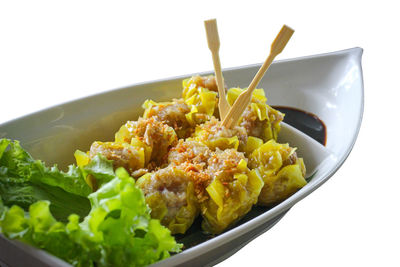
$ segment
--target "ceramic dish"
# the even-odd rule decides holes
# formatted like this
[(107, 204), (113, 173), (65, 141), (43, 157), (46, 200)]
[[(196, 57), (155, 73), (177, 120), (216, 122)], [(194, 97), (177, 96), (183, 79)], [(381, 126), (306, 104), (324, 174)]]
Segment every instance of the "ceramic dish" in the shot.
[[(288, 142), (293, 146), (297, 147), (299, 156), (304, 158), (307, 169), (308, 184), (296, 193), (278, 205), (270, 209), (256, 207), (233, 228), (215, 237), (205, 236), (195, 225), (183, 236), (178, 236), (177, 240), (184, 243), (186, 250), (154, 265), (159, 266), (200, 266), (216, 264), (234, 253), (253, 239), (273, 226), (296, 203), (315, 190), (332, 176), (346, 159), (354, 145), (361, 124), (363, 109), (363, 85), (361, 63), (362, 48), (353, 48), (347, 50), (275, 62), (259, 85), (266, 90), (269, 104), (296, 108), (316, 114), (325, 124), (327, 131), (326, 147), (288, 124), (283, 124), (278, 142)], [(63, 168), (74, 161), (73, 154), (75, 149), (88, 150), (93, 140), (111, 140), (114, 134), (125, 121), (135, 119), (142, 113), (141, 104), (148, 98), (158, 101), (171, 99), (180, 95), (181, 80), (191, 75), (140, 84), (91, 96), (56, 106), (0, 125), (0, 138), (5, 137), (20, 140), (22, 145), (36, 158), (43, 159), (48, 165), (56, 163)], [(0, 235), (0, 263), (11, 266), (56, 266), (69, 266), (68, 264), (42, 251), (16, 241), (10, 241)], [(224, 77), (229, 86), (247, 87), (260, 64), (224, 70)]]

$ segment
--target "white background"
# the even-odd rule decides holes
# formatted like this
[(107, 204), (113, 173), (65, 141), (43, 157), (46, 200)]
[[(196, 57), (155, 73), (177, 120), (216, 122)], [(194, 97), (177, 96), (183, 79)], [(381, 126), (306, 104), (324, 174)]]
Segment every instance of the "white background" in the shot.
[(400, 244), (400, 192), (399, 121), (399, 48), (399, 9), (395, 7), (395, 1), (257, 1), (167, 1), (107, 2), (63, 1), (1, 1), (0, 6), (0, 123), (66, 101), (139, 82), (185, 74), (212, 70), (212, 60), (206, 44), (203, 20), (217, 17), (221, 43), (220, 55), (223, 68), (262, 62), (266, 57), (272, 40), (284, 23), (297, 30), (279, 59), (329, 52), (358, 46), (364, 48), (363, 65), (365, 88), (365, 111), (361, 130), (353, 151), (343, 166), (327, 183), (292, 208), (280, 223), (218, 266), (400, 266), (399, 252)]

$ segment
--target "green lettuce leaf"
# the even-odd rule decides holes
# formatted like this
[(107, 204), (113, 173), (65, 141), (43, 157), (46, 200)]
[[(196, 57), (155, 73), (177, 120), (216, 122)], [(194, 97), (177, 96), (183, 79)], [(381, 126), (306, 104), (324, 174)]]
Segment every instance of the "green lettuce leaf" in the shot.
[(97, 185), (99, 187), (103, 184), (108, 182), (114, 178), (115, 176), (114, 170), (113, 166), (112, 161), (107, 159), (99, 153), (99, 154), (92, 158), (89, 163), (82, 168), (82, 169), (85, 174), (89, 174), (95, 177)]
[(27, 211), (30, 205), (40, 200), (47, 200), (51, 202), (50, 209), (58, 220), (66, 221), (68, 217), (71, 213), (75, 213), (81, 216), (86, 216), (90, 209), (90, 204), (86, 196), (91, 193), (91, 189), (87, 184), (83, 175), (83, 171), (76, 167), (70, 166), (69, 171), (65, 172), (59, 171), (56, 166), (48, 168), (41, 161), (33, 159), (20, 145), (18, 141), (13, 141), (6, 139), (0, 139), (0, 194), (5, 206), (17, 205)]
[(181, 245), (176, 243), (169, 230), (160, 224), (158, 220), (151, 219), (150, 210), (146, 204), (142, 191), (136, 186), (134, 181), (124, 169), (120, 168), (113, 174), (114, 178), (100, 187), (98, 191), (89, 195), (91, 210), (81, 223), (79, 223), (79, 216), (74, 214), (70, 215), (66, 224), (58, 221), (50, 214), (50, 201), (39, 201), (31, 205), (28, 213), (18, 206), (7, 207), (2, 204), (0, 198), (0, 232), (10, 238), (15, 238), (43, 249), (55, 255), (76, 266), (145, 266), (168, 257), (171, 252), (175, 253), (180, 251)]
[(67, 172), (60, 171), (55, 164), (52, 168), (47, 168), (42, 161), (33, 159), (30, 154), (21, 147), (18, 141), (13, 142), (7, 139), (0, 139), (0, 175), (4, 176), (8, 176), (9, 179), (12, 178), (18, 179), (18, 181), (30, 181), (31, 183), (42, 184), (58, 187), (67, 192), (85, 197), (91, 193), (92, 191), (88, 184), (86, 183), (84, 174), (82, 169), (71, 164)]
[(3, 199), (4, 204), (7, 206), (17, 205), (26, 210), (34, 203), (40, 200), (46, 200), (50, 201), (51, 205), (50, 207), (52, 212), (56, 218), (62, 221), (66, 221), (68, 217), (71, 213), (75, 213), (81, 216), (87, 215), (90, 209), (90, 204), (87, 198), (69, 193), (57, 187), (54, 187), (43, 184), (39, 185), (28, 182), (14, 182), (10, 181), (6, 182), (0, 178), (0, 195)]
[(29, 212), (25, 212), (21, 207), (14, 205), (10, 208), (6, 207), (2, 217), (0, 215), (0, 232), (10, 239), (16, 239), (45, 250), (58, 257), (76, 266), (93, 266), (88, 253), (89, 249), (76, 241), (76, 225), (78, 225), (79, 215), (71, 215), (67, 224), (57, 221), (52, 215), (49, 208), (51, 202), (42, 200), (32, 204), (29, 208)]

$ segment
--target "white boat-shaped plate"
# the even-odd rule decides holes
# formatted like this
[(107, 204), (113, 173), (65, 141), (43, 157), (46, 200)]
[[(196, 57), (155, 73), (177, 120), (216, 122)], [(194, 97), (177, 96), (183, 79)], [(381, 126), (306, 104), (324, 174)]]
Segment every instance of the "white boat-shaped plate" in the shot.
[[(308, 195), (330, 178), (347, 158), (356, 140), (361, 123), (363, 111), (363, 84), (361, 62), (362, 48), (352, 48), (347, 50), (274, 62), (258, 87), (265, 89), (269, 104), (297, 108), (317, 115), (326, 125), (327, 137), (325, 146), (287, 124), (283, 124), (278, 142), (289, 142), (290, 145), (298, 148), (297, 152), (305, 161), (309, 183), (303, 188), (286, 200), (270, 209), (257, 207), (253, 208), (251, 212), (231, 229), (215, 237), (205, 236), (195, 224), (186, 235), (176, 237), (185, 244), (185, 250), (153, 266), (202, 266), (215, 264), (230, 256), (253, 239), (273, 226), (296, 203)], [(43, 159), (48, 165), (56, 163), (63, 168), (74, 161), (73, 154), (75, 149), (88, 150), (94, 140), (113, 140), (113, 135), (126, 120), (136, 120), (142, 112), (141, 105), (148, 98), (158, 101), (179, 98), (181, 91), (181, 80), (192, 75), (185, 76), (140, 84), (95, 95), (49, 108), (0, 125), (0, 138), (4, 137), (21, 141), (22, 146), (28, 150), (34, 158)], [(16, 241), (10, 241), (0, 234), (0, 263), (11, 266), (70, 266), (45, 252)], [(237, 86), (246, 87), (260, 66), (258, 64), (224, 70), (224, 79), (230, 87)]]

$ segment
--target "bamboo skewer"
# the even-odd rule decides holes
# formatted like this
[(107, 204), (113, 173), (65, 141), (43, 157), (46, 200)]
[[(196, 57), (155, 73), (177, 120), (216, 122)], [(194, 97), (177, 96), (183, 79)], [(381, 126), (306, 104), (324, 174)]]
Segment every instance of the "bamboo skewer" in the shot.
[(262, 78), (276, 56), (281, 53), (286, 45), (293, 34), (294, 30), (289, 27), (284, 25), (273, 42), (271, 46), (270, 54), (257, 73), (250, 84), (247, 90), (241, 93), (232, 106), (229, 111), (222, 123), (223, 126), (230, 128), (236, 125), (243, 112), (246, 108), (251, 100), (252, 94), (254, 90)]
[(222, 75), (221, 66), (219, 55), (220, 42), (218, 32), (217, 26), (216, 19), (212, 19), (204, 21), (207, 36), (208, 46), (212, 54), (213, 63), (215, 72), (218, 90), (219, 96), (219, 100), (218, 107), (221, 120), (223, 120), (227, 114), (230, 108), (230, 106), (226, 99), (225, 93), (224, 80)]

